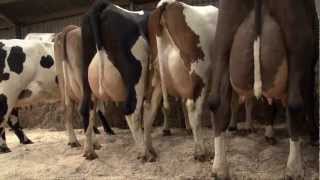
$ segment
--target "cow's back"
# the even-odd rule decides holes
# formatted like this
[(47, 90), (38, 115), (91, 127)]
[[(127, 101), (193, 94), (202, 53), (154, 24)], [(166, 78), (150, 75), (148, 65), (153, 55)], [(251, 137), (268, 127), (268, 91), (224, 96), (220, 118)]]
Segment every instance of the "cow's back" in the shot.
[[(17, 40), (0, 40), (5, 45), (0, 49), (6, 51), (7, 55), (4, 60), (5, 66), (3, 73), (8, 73), (10, 77), (6, 80), (3, 80), (0, 84), (0, 93), (2, 93), (9, 97), (12, 102), (16, 101), (12, 106), (21, 106), (30, 105), (38, 102), (39, 101), (56, 99), (57, 95), (56, 89), (57, 85), (55, 81), (56, 76), (54, 62), (52, 55), (52, 44), (38, 41), (21, 40)], [(46, 97), (43, 100), (42, 97)]]

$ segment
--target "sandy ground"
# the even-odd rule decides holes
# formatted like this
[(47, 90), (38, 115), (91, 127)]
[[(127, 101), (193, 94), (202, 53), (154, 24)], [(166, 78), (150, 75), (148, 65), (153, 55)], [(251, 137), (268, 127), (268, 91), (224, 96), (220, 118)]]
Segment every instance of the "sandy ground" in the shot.
[[(96, 152), (100, 158), (89, 162), (82, 157), (82, 148), (77, 148), (71, 149), (66, 145), (67, 139), (64, 131), (52, 131), (44, 129), (38, 129), (26, 130), (27, 135), (35, 142), (31, 145), (20, 145), (17, 139), (12, 132), (7, 132), (7, 143), (13, 152), (6, 154), (0, 154), (0, 179), (114, 179), (210, 179), (211, 162), (200, 163), (193, 159), (193, 141), (192, 137), (187, 135), (185, 131), (181, 129), (174, 129), (172, 137), (163, 137), (161, 133), (161, 129), (157, 128), (153, 134), (154, 140), (154, 145), (159, 156), (157, 162), (149, 163), (142, 163), (137, 157), (139, 150), (135, 147), (129, 130), (114, 129), (117, 135), (111, 137), (104, 134), (98, 136), (99, 141), (102, 145), (101, 149)], [(278, 144), (275, 146), (268, 145), (264, 140), (262, 131), (256, 134), (252, 134), (246, 137), (232, 136), (228, 137), (228, 161), (230, 164), (230, 172), (232, 179), (280, 179), (283, 175), (288, 154), (288, 139), (283, 135), (278, 135)], [(319, 148), (312, 147), (304, 143), (304, 159), (306, 170), (306, 179), (319, 179)], [(208, 144), (212, 145), (211, 130), (205, 129), (208, 139)], [(82, 145), (84, 137), (80, 130), (76, 131)]]

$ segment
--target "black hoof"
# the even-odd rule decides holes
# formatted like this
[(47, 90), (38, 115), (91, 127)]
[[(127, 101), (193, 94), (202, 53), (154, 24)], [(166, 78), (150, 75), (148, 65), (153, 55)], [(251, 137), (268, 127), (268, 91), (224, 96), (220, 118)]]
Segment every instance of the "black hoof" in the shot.
[(26, 139), (26, 140), (19, 142), (22, 144), (33, 144), (33, 143), (30, 139)]
[(111, 129), (106, 131), (105, 130), (106, 134), (111, 135), (115, 135), (115, 132)]
[(81, 147), (80, 143), (78, 142), (69, 142), (68, 145), (69, 146), (72, 148)]
[(269, 145), (273, 145), (277, 144), (277, 140), (273, 137), (268, 137), (266, 135), (265, 139), (266, 141)]
[(163, 136), (171, 136), (172, 134), (170, 130), (165, 129), (161, 132), (163, 132)]
[(87, 160), (93, 160), (98, 158), (98, 155), (94, 152), (91, 153), (87, 152), (83, 155)]
[(202, 162), (211, 161), (214, 157), (210, 155), (204, 154), (200, 155), (194, 155), (194, 159), (197, 161)]
[(142, 163), (151, 162), (156, 162), (157, 158), (157, 153), (155, 151), (151, 150), (152, 151), (148, 151), (143, 154), (138, 156), (137, 158), (139, 161), (140, 159)]
[(6, 146), (0, 146), (0, 154), (8, 153), (12, 151)]
[(101, 134), (97, 127), (93, 127), (94, 133), (97, 134)]
[(238, 131), (237, 126), (229, 126), (228, 129), (228, 131), (233, 132), (237, 131), (237, 129)]
[(187, 136), (188, 135), (192, 135), (192, 130), (190, 129), (186, 129)]

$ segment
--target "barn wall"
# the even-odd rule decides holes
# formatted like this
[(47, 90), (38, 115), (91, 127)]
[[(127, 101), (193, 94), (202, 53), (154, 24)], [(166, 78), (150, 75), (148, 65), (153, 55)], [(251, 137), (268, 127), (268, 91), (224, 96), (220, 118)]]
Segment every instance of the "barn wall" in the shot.
[(22, 35), (23, 37), (29, 33), (55, 33), (60, 32), (63, 28), (64, 26), (69, 25), (78, 25), (79, 27), (81, 20), (81, 16), (75, 16), (71, 17), (67, 17), (62, 19), (52, 21), (44, 22), (42, 23), (29, 25), (22, 28)]
[(9, 28), (11, 29), (1, 29), (0, 32), (0, 39), (8, 39), (15, 38), (15, 29), (13, 28)]

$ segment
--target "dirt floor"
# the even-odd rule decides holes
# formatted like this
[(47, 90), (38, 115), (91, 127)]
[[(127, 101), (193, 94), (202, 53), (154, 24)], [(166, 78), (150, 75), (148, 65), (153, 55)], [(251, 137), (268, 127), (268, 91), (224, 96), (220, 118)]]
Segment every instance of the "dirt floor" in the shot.
[[(114, 179), (201, 179), (210, 179), (211, 162), (200, 163), (193, 159), (193, 141), (192, 136), (187, 135), (186, 131), (182, 129), (174, 129), (172, 137), (163, 137), (160, 128), (156, 128), (153, 135), (154, 139), (154, 144), (159, 156), (157, 162), (149, 163), (142, 163), (137, 158), (139, 151), (135, 146), (129, 130), (114, 129), (117, 135), (113, 136), (108, 136), (104, 134), (98, 136), (99, 141), (102, 145), (101, 149), (97, 151), (99, 158), (92, 161), (85, 160), (82, 156), (82, 148), (77, 148), (71, 149), (66, 145), (67, 139), (64, 131), (52, 131), (44, 129), (38, 129), (26, 130), (27, 135), (35, 142), (31, 145), (20, 145), (17, 139), (12, 132), (7, 132), (7, 143), (13, 152), (6, 154), (0, 154), (0, 179)], [(230, 164), (230, 169), (231, 179), (282, 179), (288, 154), (288, 140), (285, 133), (278, 133), (278, 144), (274, 146), (269, 145), (264, 141), (262, 129), (258, 133), (250, 135), (246, 137), (234, 136), (229, 136), (228, 141), (228, 161)], [(319, 148), (312, 147), (304, 143), (304, 159), (306, 170), (306, 179), (319, 179)], [(212, 145), (212, 135), (211, 130), (206, 129), (208, 143)], [(84, 137), (81, 130), (76, 131), (82, 145)]]

